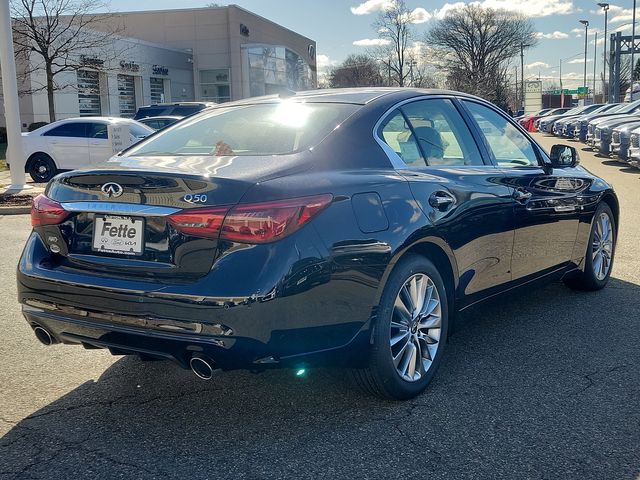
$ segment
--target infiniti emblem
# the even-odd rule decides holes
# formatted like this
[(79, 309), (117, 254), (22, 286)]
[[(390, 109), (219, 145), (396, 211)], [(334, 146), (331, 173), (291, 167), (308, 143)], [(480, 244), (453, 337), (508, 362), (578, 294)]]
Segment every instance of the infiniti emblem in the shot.
[(124, 191), (123, 187), (117, 183), (113, 182), (108, 182), (101, 187), (101, 191), (109, 198), (114, 197), (118, 197), (122, 195)]

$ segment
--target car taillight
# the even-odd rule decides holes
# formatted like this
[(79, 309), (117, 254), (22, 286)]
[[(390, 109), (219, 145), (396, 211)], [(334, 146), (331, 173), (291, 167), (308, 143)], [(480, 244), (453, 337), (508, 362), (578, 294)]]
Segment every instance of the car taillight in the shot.
[(169, 223), (177, 230), (185, 234), (205, 238), (217, 239), (220, 233), (221, 227), (225, 217), (230, 207), (201, 208), (183, 210), (168, 217)]
[(244, 243), (255, 244), (272, 242), (282, 238), (294, 232), (307, 223), (316, 215), (330, 204), (333, 198), (330, 194), (320, 195), (253, 204), (244, 204), (233, 207), (203, 208), (184, 210), (168, 217), (169, 222), (177, 230), (188, 235), (207, 238), (217, 238)]
[(50, 199), (43, 194), (40, 194), (32, 200), (31, 215), (31, 222), (32, 226), (56, 225), (61, 223), (69, 216), (70, 212), (66, 211), (58, 202)]

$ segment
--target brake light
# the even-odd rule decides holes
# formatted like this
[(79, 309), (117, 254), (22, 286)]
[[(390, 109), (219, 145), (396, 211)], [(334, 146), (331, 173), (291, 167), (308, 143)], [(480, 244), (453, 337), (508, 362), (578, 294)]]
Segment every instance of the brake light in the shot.
[(213, 208), (200, 208), (183, 210), (168, 217), (169, 223), (177, 230), (187, 235), (215, 239), (219, 236), (222, 224), (227, 213), (230, 207), (217, 207)]
[(61, 223), (71, 214), (63, 208), (62, 205), (55, 201), (50, 199), (43, 194), (40, 194), (32, 200), (31, 215), (31, 222), (32, 226), (56, 225)]
[(238, 205), (230, 210), (224, 221), (220, 238), (243, 243), (266, 243), (278, 240), (294, 232), (299, 229), (330, 204), (333, 198), (330, 194), (321, 195), (254, 204)]
[(183, 210), (168, 217), (169, 223), (177, 230), (184, 234), (203, 238), (220, 239), (252, 244), (272, 242), (291, 234), (307, 223), (316, 215), (330, 204), (333, 198), (330, 194), (283, 200), (263, 203), (238, 205), (233, 207), (202, 208)]

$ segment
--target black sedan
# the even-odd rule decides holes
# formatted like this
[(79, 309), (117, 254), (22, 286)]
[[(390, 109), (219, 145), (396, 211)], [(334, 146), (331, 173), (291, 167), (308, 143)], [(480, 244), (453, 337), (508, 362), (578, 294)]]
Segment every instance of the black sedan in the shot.
[(611, 275), (619, 213), (617, 197), (609, 185), (580, 166), (575, 148), (556, 145), (549, 155), (501, 110), (478, 98), (454, 92), (401, 89), (356, 89), (319, 91), (260, 98), (218, 106), (164, 129), (95, 169), (64, 173), (54, 178), (32, 206), (32, 230), (18, 267), (18, 294), (26, 319), (42, 344), (80, 344), (88, 348), (108, 348), (112, 353), (171, 359), (207, 380), (218, 370), (288, 367), (300, 369), (321, 365), (345, 366), (366, 390), (384, 397), (404, 400), (422, 392), (435, 374), (458, 311), (533, 281), (561, 278), (574, 289), (603, 289)]

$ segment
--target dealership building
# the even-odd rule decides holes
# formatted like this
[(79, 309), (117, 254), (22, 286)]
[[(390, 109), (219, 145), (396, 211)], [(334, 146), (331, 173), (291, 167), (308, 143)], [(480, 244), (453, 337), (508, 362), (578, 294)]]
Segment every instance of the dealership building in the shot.
[[(119, 36), (101, 50), (85, 52), (75, 60), (79, 70), (62, 73), (56, 77), (56, 82), (64, 88), (55, 92), (54, 99), (57, 119), (76, 116), (105, 115), (131, 117), (139, 106), (160, 102), (203, 101), (223, 102), (289, 90), (316, 89), (316, 45), (314, 41), (235, 5), (219, 7), (119, 13), (105, 16), (105, 23), (117, 22)], [(32, 122), (49, 121), (46, 91), (35, 88), (46, 83), (43, 69), (21, 64), (21, 60), (17, 62), (17, 72), (33, 71), (20, 80), (20, 90), (34, 92), (20, 97), (21, 120), (24, 128)], [(35, 53), (23, 62), (40, 61)], [(4, 118), (0, 115), (0, 125), (4, 125)]]

